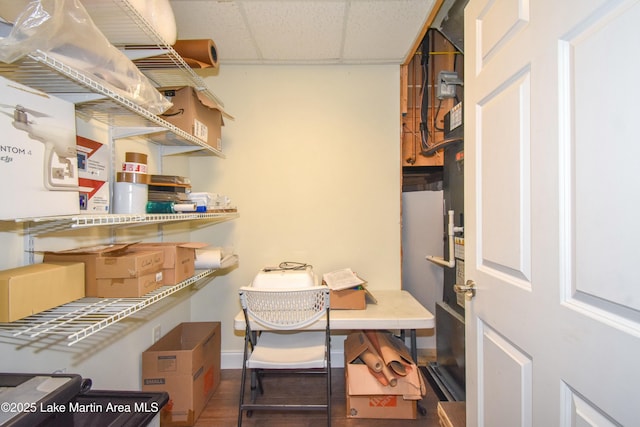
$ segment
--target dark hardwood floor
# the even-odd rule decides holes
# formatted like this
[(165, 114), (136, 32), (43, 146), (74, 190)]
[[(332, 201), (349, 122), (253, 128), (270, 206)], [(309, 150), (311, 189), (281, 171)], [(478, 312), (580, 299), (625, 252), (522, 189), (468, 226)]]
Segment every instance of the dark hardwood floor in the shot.
[[(333, 427), (393, 427), (397, 426), (408, 427), (414, 426), (429, 427), (440, 427), (437, 412), (437, 397), (427, 383), (428, 393), (419, 404), (426, 410), (426, 415), (418, 414), (416, 420), (364, 419), (350, 419), (346, 417), (346, 409), (344, 369), (335, 367), (332, 371), (332, 410), (331, 423)], [(237, 425), (238, 406), (241, 370), (223, 370), (221, 376), (221, 383), (194, 426), (201, 427), (231, 427)], [(255, 411), (251, 418), (243, 417), (243, 426), (248, 427), (319, 427), (327, 425), (324, 412), (279, 412)], [(322, 377), (305, 377), (303, 381), (286, 377), (272, 377), (264, 379), (265, 393), (286, 391), (287, 399), (309, 398), (313, 401), (323, 401), (324, 385)]]

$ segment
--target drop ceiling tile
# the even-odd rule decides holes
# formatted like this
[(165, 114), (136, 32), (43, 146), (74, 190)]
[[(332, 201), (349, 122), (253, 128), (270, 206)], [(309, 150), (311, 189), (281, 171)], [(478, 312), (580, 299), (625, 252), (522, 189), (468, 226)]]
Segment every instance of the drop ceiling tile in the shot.
[(177, 25), (179, 39), (212, 39), (216, 45), (220, 63), (236, 61), (253, 61), (259, 56), (256, 47), (242, 15), (238, 2), (226, 1), (199, 1), (175, 0), (171, 2)]
[(176, 17), (179, 39), (210, 38), (216, 42), (221, 63), (377, 63), (402, 62), (418, 36), (436, 0), (170, 0)]
[(352, 0), (350, 6), (346, 29), (344, 49), (345, 60), (356, 60), (401, 62), (405, 58), (421, 30), (434, 4), (434, 0)]
[(339, 58), (341, 52), (345, 7), (345, 0), (338, 0), (308, 1), (310, 0), (268, 1), (246, 1), (242, 2), (248, 23), (259, 50), (264, 59), (271, 61), (312, 61), (335, 60)]

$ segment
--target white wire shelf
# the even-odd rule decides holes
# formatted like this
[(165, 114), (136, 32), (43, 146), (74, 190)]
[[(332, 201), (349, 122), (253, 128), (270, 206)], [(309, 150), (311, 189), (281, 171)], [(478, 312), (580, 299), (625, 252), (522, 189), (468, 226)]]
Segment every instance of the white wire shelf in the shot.
[(191, 146), (212, 154), (221, 155), (221, 150), (211, 146), (138, 105), (106, 86), (79, 71), (40, 51), (34, 51), (27, 58), (12, 64), (0, 63), (0, 74), (9, 79), (41, 91), (67, 99), (75, 103), (78, 114), (86, 118), (91, 118), (111, 126), (120, 127), (153, 127), (156, 131), (164, 134), (165, 138), (151, 138), (156, 144), (174, 146)]
[[(200, 153), (222, 155), (220, 147), (213, 147), (180, 129), (140, 106), (98, 81), (90, 75), (65, 64), (42, 51), (37, 50), (21, 60), (11, 64), (0, 63), (0, 74), (9, 79), (33, 88), (68, 100), (76, 104), (76, 110), (80, 116), (94, 119), (113, 127), (155, 127), (158, 134), (149, 138), (157, 145), (190, 147)], [(152, 27), (127, 0), (83, 0), (84, 4), (91, 17), (108, 16), (108, 21), (98, 20), (95, 25), (110, 39), (128, 34), (140, 40), (141, 36), (148, 45), (127, 46), (120, 44), (116, 46), (131, 56), (137, 57), (133, 62), (143, 74), (147, 76), (156, 87), (169, 86), (191, 86), (202, 92), (218, 106), (225, 116), (230, 117), (224, 110), (224, 105), (218, 97), (210, 91), (204, 81)], [(140, 54), (131, 52), (145, 52)]]
[(202, 213), (177, 213), (155, 214), (119, 214), (97, 215), (82, 215), (60, 216), (25, 218), (14, 219), (13, 222), (27, 224), (25, 231), (33, 235), (48, 233), (65, 230), (74, 229), (78, 229), (101, 226), (132, 226), (149, 224), (168, 223), (184, 221), (190, 221), (203, 220), (211, 222), (221, 222), (233, 219), (239, 216), (236, 208), (224, 209)]
[[(81, 0), (95, 24), (111, 43), (125, 51), (134, 51), (147, 52), (140, 58), (132, 60), (145, 75), (160, 86), (189, 85), (205, 93), (207, 97), (217, 104), (221, 111), (224, 105), (218, 97), (210, 91), (204, 81), (183, 59), (173, 48), (136, 9), (128, 0)], [(169, 69), (179, 70), (179, 73), (160, 73), (156, 71)], [(135, 44), (129, 41), (136, 40)]]
[[(195, 283), (212, 275), (217, 269), (199, 271), (191, 278), (173, 286), (164, 286), (139, 298), (83, 298), (25, 318), (9, 323), (0, 323), (0, 334), (16, 338), (27, 338), (32, 340), (43, 336), (54, 335), (66, 337), (68, 347), (122, 320)], [(225, 264), (225, 268), (237, 264), (237, 256), (233, 255)]]

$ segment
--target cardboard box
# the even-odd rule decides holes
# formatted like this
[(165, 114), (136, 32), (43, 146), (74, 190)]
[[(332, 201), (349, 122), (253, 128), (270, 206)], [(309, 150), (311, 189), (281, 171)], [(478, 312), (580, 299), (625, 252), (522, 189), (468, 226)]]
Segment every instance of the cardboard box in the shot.
[(347, 289), (336, 291), (330, 289), (330, 307), (332, 310), (337, 309), (345, 309), (362, 310), (366, 309), (366, 293), (364, 289), (359, 288), (357, 289)]
[(154, 392), (165, 391), (169, 393), (169, 402), (161, 412), (161, 425), (166, 426), (192, 426), (217, 388), (220, 382), (220, 359), (221, 353), (220, 322), (196, 322), (192, 323), (181, 323), (144, 352), (142, 356), (142, 390)]
[(0, 271), (0, 322), (11, 322), (69, 302), (84, 297), (84, 267), (82, 263), (74, 262), (70, 263), (48, 263), (36, 264)]
[(164, 262), (162, 268), (164, 285), (174, 285), (190, 278), (195, 275), (195, 250), (209, 245), (205, 243), (193, 242), (163, 242), (161, 243), (138, 243), (130, 247), (130, 251), (147, 251), (151, 250), (155, 251), (159, 250), (164, 252)]
[(138, 298), (162, 286), (162, 272), (157, 272), (130, 278), (97, 278), (97, 296), (104, 298)]
[(62, 251), (54, 252), (45, 252), (43, 262), (81, 262), (85, 264), (85, 276), (84, 283), (86, 296), (94, 297), (98, 297), (96, 270), (97, 260), (104, 256), (109, 256), (125, 250), (131, 244), (111, 244), (107, 245), (100, 245), (84, 247)]
[(125, 278), (136, 278), (145, 275), (154, 274), (162, 270), (164, 262), (164, 252), (157, 250), (147, 250), (143, 251), (130, 251), (120, 252), (99, 257), (96, 260), (96, 279)]
[(75, 108), (74, 104), (4, 78), (0, 76), (0, 98), (2, 102), (0, 108), (0, 133), (2, 137), (0, 144), (0, 181), (3, 185), (0, 209), (0, 220), (7, 219), (78, 214), (78, 182), (76, 148)]
[(221, 150), (221, 128), (224, 124), (222, 114), (217, 105), (202, 93), (189, 86), (177, 86), (173, 87), (157, 88), (173, 105), (170, 109), (163, 113), (160, 117), (168, 122), (217, 149)]
[(359, 358), (371, 345), (362, 332), (350, 333), (344, 343), (346, 404), (348, 418), (416, 419), (417, 413), (417, 403), (427, 391), (424, 380), (417, 366), (413, 363), (406, 347), (398, 348), (398, 353), (408, 365), (406, 376), (396, 376), (397, 382), (396, 386), (384, 385), (373, 376), (368, 367)]

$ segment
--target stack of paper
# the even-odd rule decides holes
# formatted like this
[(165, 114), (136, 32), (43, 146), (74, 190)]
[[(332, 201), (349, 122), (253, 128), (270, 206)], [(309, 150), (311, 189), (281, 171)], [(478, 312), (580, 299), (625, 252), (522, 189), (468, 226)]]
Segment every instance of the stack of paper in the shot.
[(332, 272), (323, 274), (323, 281), (330, 289), (335, 291), (340, 290), (346, 289), (353, 288), (359, 285), (364, 285), (366, 282), (360, 278), (349, 268), (346, 268), (338, 270)]

